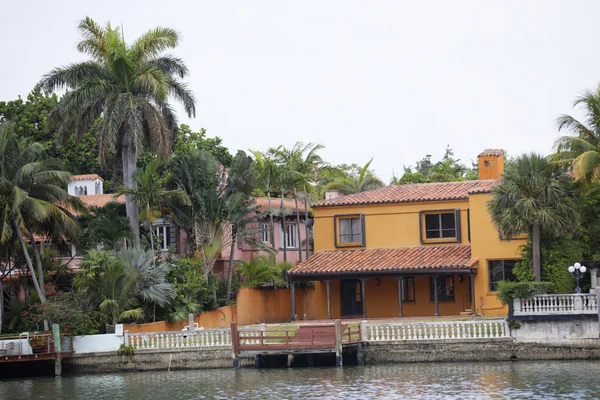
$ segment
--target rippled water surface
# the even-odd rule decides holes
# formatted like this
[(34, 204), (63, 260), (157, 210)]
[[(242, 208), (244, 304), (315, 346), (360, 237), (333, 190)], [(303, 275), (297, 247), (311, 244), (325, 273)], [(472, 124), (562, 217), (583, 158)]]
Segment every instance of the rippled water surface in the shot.
[(292, 369), (269, 369), (257, 370), (248, 368), (237, 371), (227, 369), (190, 371), (129, 373), (123, 374), (69, 376), (59, 378), (35, 378), (0, 380), (0, 399), (23, 399), (205, 399), (209, 398), (224, 399), (228, 398), (245, 399), (303, 399), (318, 398), (323, 399), (346, 398), (350, 399), (389, 398), (431, 399), (436, 398), (461, 399), (507, 398), (520, 399), (594, 399), (600, 397), (600, 362), (583, 361), (565, 362), (554, 361), (550, 362), (534, 362), (459, 364), (406, 364), (402, 365), (330, 368)]

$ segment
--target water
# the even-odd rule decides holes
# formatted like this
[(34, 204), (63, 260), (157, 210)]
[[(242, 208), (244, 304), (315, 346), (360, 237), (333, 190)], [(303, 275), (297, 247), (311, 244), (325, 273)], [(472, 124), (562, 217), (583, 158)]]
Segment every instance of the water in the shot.
[(331, 368), (264, 369), (260, 370), (248, 368), (237, 371), (227, 369), (167, 372), (150, 372), (98, 375), (91, 375), (0, 380), (0, 399), (84, 399), (88, 400), (113, 399), (229, 399), (339, 399), (399, 398), (420, 399), (476, 399), (499, 398), (528, 399), (595, 399), (600, 397), (600, 362), (586, 361), (559, 362), (550, 362), (407, 364), (401, 365)]

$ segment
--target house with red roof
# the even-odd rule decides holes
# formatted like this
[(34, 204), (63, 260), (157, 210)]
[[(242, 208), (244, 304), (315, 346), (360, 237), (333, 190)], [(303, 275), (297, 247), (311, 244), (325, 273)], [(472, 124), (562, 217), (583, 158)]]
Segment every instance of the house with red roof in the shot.
[[(404, 316), (473, 315), (498, 316), (507, 315), (507, 309), (498, 299), (496, 293), (498, 282), (513, 279), (512, 269), (520, 256), (519, 248), (527, 237), (502, 238), (494, 225), (486, 206), (491, 197), (491, 191), (504, 171), (504, 151), (495, 149), (487, 149), (478, 156), (479, 180), (454, 182), (396, 185), (345, 196), (331, 196), (312, 205), (314, 224), (314, 255), (288, 271), (293, 286), (302, 281), (315, 281), (315, 290), (312, 303), (317, 319), (346, 318), (380, 318)], [(296, 315), (296, 305), (292, 289), (292, 315)]]

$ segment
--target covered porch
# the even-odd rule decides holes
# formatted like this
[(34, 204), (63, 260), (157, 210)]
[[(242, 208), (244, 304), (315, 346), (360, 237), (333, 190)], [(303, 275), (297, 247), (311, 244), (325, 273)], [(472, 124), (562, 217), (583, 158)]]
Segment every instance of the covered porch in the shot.
[(296, 299), (294, 287), (302, 281), (315, 281), (315, 295), (310, 305), (318, 319), (357, 318), (376, 318), (475, 315), (476, 311), (474, 287), (477, 260), (471, 258), (470, 245), (449, 245), (447, 246), (425, 246), (388, 249), (337, 250), (318, 253), (305, 262), (293, 268), (289, 274), (291, 281), (291, 308), (292, 319), (296, 319)]

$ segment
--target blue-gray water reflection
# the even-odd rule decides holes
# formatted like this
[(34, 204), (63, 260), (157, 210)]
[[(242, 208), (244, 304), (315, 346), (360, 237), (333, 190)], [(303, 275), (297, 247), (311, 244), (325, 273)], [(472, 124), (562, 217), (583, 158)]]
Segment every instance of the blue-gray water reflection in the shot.
[(469, 399), (502, 398), (535, 399), (567, 398), (572, 399), (594, 399), (600, 397), (599, 389), (600, 363), (587, 361), (560, 362), (543, 362), (432, 364), (419, 364), (334, 368), (290, 369), (269, 369), (257, 370), (249, 368), (236, 371), (226, 369), (210, 370), (70, 376), (59, 378), (39, 378), (15, 379), (0, 381), (0, 398), (13, 400), (24, 399), (171, 399), (292, 399), (329, 398), (366, 399), (370, 398)]

